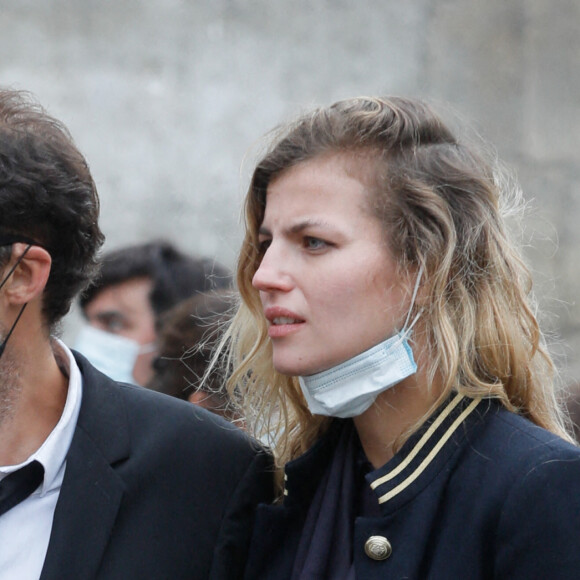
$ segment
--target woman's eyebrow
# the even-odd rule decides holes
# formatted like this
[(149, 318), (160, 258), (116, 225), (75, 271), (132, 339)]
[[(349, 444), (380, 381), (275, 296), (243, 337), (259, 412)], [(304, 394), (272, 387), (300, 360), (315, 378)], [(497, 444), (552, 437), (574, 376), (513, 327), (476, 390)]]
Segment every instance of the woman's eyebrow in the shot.
[[(300, 221), (295, 224), (284, 229), (284, 232), (291, 235), (295, 234), (300, 233), (304, 230), (310, 227), (318, 227), (322, 228), (327, 229), (331, 227), (330, 223), (324, 220), (320, 219), (305, 219)], [(270, 229), (264, 226), (261, 226), (258, 231), (258, 235), (268, 236), (272, 236)]]
[(330, 224), (327, 221), (318, 219), (305, 219), (288, 228), (288, 232), (294, 234), (299, 233), (306, 229), (310, 227), (317, 227), (328, 228)]

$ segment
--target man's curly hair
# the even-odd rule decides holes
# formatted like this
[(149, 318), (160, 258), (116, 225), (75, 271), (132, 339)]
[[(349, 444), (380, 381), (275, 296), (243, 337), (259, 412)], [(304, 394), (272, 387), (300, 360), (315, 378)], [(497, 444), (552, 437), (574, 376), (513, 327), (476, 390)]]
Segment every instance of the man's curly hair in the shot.
[[(51, 273), (45, 290), (43, 309), (46, 323), (51, 327), (69, 311), (72, 300), (90, 282), (97, 270), (97, 253), (105, 238), (98, 226), (99, 204), (97, 191), (86, 161), (74, 143), (66, 127), (47, 113), (26, 91), (0, 90), (0, 235), (16, 235), (35, 240), (50, 253), (52, 260)], [(3, 249), (0, 259), (7, 260), (7, 248)]]

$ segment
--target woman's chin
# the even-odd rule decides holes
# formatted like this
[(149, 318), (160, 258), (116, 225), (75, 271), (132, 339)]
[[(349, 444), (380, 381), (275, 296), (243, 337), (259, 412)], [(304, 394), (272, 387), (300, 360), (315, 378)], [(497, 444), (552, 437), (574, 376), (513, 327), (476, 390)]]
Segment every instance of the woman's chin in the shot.
[(274, 359), (273, 361), (275, 370), (282, 375), (294, 377), (303, 376), (310, 376), (323, 371), (331, 367), (324, 367), (319, 364), (316, 364), (310, 361), (308, 362), (302, 360), (298, 361), (283, 361)]
[(273, 362), (275, 370), (282, 375), (294, 377), (297, 376), (305, 376), (309, 374), (313, 374), (310, 370), (311, 365), (306, 364), (302, 361), (290, 360), (277, 360), (274, 358)]

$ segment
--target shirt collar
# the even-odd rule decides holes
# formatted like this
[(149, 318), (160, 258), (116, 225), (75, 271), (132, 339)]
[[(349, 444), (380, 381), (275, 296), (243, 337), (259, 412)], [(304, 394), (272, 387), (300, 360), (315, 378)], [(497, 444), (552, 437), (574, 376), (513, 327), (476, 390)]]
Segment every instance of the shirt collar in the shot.
[(53, 338), (53, 348), (55, 357), (62, 372), (69, 376), (69, 382), (65, 406), (58, 422), (40, 448), (19, 465), (2, 467), (3, 474), (11, 473), (36, 459), (43, 465), (45, 471), (43, 483), (37, 492), (42, 497), (51, 491), (60, 487), (64, 471), (66, 457), (73, 437), (80, 409), (82, 396), (82, 379), (80, 371), (71, 352), (59, 339)]

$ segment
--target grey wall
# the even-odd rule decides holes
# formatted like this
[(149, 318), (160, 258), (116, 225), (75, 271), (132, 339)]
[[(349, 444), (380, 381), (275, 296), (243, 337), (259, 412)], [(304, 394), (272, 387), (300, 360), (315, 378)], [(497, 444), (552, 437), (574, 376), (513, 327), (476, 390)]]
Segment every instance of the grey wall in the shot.
[[(359, 94), (409, 94), (426, 97), (456, 109), (495, 144), (501, 157), (515, 167), (534, 212), (530, 220), (528, 256), (534, 268), (546, 325), (562, 337), (556, 352), (568, 358), (561, 362), (565, 379), (580, 378), (580, 309), (575, 296), (580, 276), (575, 253), (580, 237), (580, 3), (576, 0), (299, 0), (142, 0), (0, 0), (0, 84), (31, 90), (52, 113), (66, 122), (91, 165), (102, 199), (102, 225), (107, 237), (106, 249), (159, 236), (169, 237), (188, 250), (215, 256), (231, 267), (240, 238), (239, 208), (257, 139), (268, 129), (307, 106)], [(74, 329), (74, 312), (67, 325)]]

